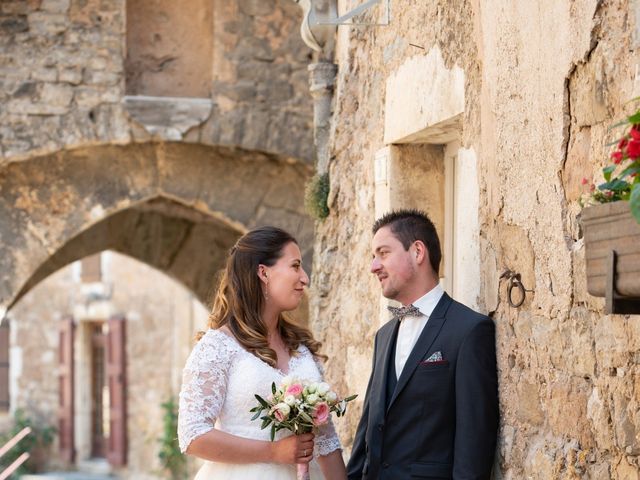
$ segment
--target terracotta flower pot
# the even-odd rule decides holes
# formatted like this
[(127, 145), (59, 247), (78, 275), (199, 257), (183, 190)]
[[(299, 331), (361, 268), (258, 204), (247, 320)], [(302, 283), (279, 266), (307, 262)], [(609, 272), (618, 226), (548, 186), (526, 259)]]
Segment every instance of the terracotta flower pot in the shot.
[(628, 202), (620, 201), (611, 203), (592, 206), (585, 208), (582, 214), (582, 223), (584, 232), (586, 261), (587, 287), (588, 293), (597, 297), (605, 297), (607, 288), (607, 275), (608, 265), (607, 260), (610, 252), (615, 250), (617, 259), (615, 289), (619, 295), (629, 297), (640, 297), (640, 225), (631, 214)]

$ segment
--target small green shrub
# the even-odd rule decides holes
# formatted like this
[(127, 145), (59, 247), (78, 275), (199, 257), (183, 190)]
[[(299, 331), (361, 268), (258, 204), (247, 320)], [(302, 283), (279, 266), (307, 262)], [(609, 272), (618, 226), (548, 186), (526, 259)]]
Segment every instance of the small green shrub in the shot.
[(163, 419), (163, 435), (158, 440), (161, 447), (158, 456), (165, 471), (171, 480), (182, 480), (186, 478), (187, 474), (187, 459), (180, 451), (177, 435), (178, 417), (178, 406), (175, 399), (172, 397), (161, 405), (164, 412)]
[(330, 187), (328, 172), (323, 174), (316, 174), (307, 182), (305, 193), (305, 206), (309, 214), (313, 217), (323, 221), (329, 214), (329, 209), (327, 201)]
[(23, 410), (17, 409), (14, 414), (13, 427), (7, 432), (0, 436), (0, 446), (5, 444), (26, 427), (30, 427), (33, 431), (21, 440), (8, 452), (0, 459), (0, 471), (2, 471), (10, 465), (19, 457), (26, 452), (30, 453), (31, 458), (17, 469), (9, 478), (15, 479), (24, 474), (33, 473), (37, 473), (43, 465), (41, 460), (47, 457), (46, 451), (52, 443), (56, 432), (56, 427), (45, 425), (41, 422), (37, 422), (25, 414)]

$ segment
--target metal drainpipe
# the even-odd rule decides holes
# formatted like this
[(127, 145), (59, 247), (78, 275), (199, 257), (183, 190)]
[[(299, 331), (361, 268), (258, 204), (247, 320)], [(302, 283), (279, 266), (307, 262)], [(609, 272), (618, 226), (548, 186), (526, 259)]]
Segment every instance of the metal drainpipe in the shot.
[(313, 98), (314, 110), (314, 141), (316, 148), (317, 157), (316, 170), (319, 175), (323, 174), (328, 171), (330, 155), (329, 147), (331, 126), (332, 103), (335, 81), (337, 70), (337, 65), (327, 61), (322, 61), (308, 65), (310, 92)]

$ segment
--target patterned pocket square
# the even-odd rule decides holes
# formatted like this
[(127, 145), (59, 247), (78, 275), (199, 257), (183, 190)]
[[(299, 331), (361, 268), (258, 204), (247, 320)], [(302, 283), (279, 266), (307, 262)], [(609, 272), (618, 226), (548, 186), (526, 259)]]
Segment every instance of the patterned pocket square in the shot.
[(420, 365), (429, 367), (438, 365), (445, 366), (449, 364), (449, 361), (444, 359), (441, 351), (436, 351), (424, 361), (420, 362)]
[(443, 361), (443, 357), (441, 351), (438, 351), (434, 353), (423, 362), (421, 363), (426, 363), (441, 362)]

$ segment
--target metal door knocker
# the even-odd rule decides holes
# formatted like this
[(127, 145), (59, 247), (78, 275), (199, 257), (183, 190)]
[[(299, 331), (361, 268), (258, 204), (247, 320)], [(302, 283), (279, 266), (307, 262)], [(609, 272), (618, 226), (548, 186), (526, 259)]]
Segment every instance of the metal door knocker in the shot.
[[(526, 297), (526, 292), (533, 292), (533, 289), (526, 289), (523, 284), (521, 280), (521, 275), (508, 269), (501, 274), (500, 279), (504, 278), (508, 279), (507, 292), (507, 298), (508, 302), (512, 307), (517, 308), (521, 306), (524, 302)], [(519, 293), (518, 298), (515, 302), (513, 299), (513, 290), (516, 289)]]

